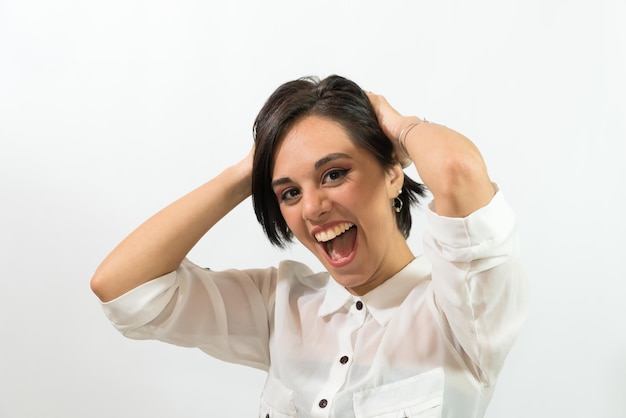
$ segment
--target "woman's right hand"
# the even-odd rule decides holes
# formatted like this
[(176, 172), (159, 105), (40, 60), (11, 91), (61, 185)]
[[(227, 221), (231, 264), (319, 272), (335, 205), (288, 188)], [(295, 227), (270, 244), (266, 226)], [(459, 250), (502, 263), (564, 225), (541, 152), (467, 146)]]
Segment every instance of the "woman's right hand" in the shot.
[(251, 193), (251, 186), (252, 172), (254, 156), (255, 151), (255, 147), (254, 143), (247, 155), (236, 165), (240, 168), (242, 173), (248, 181), (248, 195), (252, 194)]

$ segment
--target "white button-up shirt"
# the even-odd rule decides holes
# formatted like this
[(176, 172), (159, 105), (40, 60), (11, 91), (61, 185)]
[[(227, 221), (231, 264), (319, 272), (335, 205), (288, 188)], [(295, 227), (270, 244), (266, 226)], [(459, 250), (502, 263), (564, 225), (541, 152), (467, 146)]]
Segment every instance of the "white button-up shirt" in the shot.
[(519, 251), (514, 215), (499, 191), (489, 204), (465, 218), (444, 218), (428, 209), (424, 246), (425, 255), (418, 257), (389, 280), (363, 296), (355, 296), (335, 282), (327, 272), (315, 273), (301, 263), (286, 261), (271, 269), (213, 271), (199, 267), (186, 259), (174, 272), (151, 281), (104, 305), (105, 312), (118, 330), (129, 338), (156, 339), (183, 346), (196, 347), (217, 358), (266, 370), (269, 374), (262, 395), (259, 417), (333, 417), (337, 418), (416, 417), (481, 418), (491, 397), (498, 374), (524, 320), (527, 306), (527, 284), (519, 262)]

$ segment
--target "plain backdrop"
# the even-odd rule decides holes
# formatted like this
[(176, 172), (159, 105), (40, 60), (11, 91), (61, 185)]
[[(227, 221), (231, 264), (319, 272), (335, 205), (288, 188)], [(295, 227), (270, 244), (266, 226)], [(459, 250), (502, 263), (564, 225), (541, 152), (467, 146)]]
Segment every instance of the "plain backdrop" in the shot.
[[(465, 133), (480, 147), (494, 179), (518, 214), (525, 263), (533, 290), (529, 319), (504, 367), (487, 418), (626, 417), (626, 291), (624, 265), (626, 150), (626, 3), (621, 0), (427, 1), (164, 1), (0, 0), (0, 418), (255, 417), (265, 373), (215, 360), (198, 351), (160, 343), (125, 339), (113, 329), (88, 285), (96, 266), (121, 239), (150, 215), (243, 157), (251, 145), (252, 121), (266, 98), (281, 83), (301, 76), (341, 74), (386, 97), (400, 112), (422, 116)], [(223, 221), (189, 254), (193, 262), (214, 268), (274, 266), (281, 258), (297, 258), (318, 268), (318, 262), (296, 245), (285, 252), (271, 248), (264, 238), (248, 199)], [(420, 209), (410, 243), (417, 253), (421, 252)]]

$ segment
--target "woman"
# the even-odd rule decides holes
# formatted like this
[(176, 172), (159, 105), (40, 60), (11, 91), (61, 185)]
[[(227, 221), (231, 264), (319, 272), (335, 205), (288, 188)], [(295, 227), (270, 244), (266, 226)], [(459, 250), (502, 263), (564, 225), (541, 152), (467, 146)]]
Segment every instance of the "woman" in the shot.
[[(261, 400), (259, 417), (482, 417), (491, 397), (499, 371), (522, 324), (526, 308), (526, 282), (520, 267), (514, 215), (491, 180), (479, 151), (467, 138), (449, 128), (397, 113), (382, 96), (363, 92), (356, 84), (336, 75), (323, 80), (299, 79), (280, 86), (268, 100), (255, 121), (255, 147), (247, 157), (149, 219), (120, 244), (101, 264), (90, 283), (113, 323), (128, 338), (157, 339), (184, 346), (198, 347), (217, 358), (266, 370), (268, 377)], [(282, 247), (294, 237), (320, 259), (327, 271), (314, 273), (301, 263), (286, 261), (271, 269), (214, 271), (198, 267), (184, 257), (212, 226), (251, 194), (256, 215), (271, 243)], [(406, 241), (411, 225), (410, 207), (424, 194), (424, 187), (408, 178), (401, 168), (412, 161), (433, 198), (426, 215), (425, 256), (414, 256)]]

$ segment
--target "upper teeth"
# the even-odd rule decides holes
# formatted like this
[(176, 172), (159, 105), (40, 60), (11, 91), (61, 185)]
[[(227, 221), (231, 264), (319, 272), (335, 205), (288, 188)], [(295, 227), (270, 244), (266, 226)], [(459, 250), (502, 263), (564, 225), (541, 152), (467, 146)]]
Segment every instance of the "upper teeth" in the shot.
[(335, 225), (335, 226), (329, 229), (315, 234), (315, 238), (320, 242), (326, 242), (331, 240), (335, 238), (339, 235), (351, 228), (353, 224), (346, 222)]

